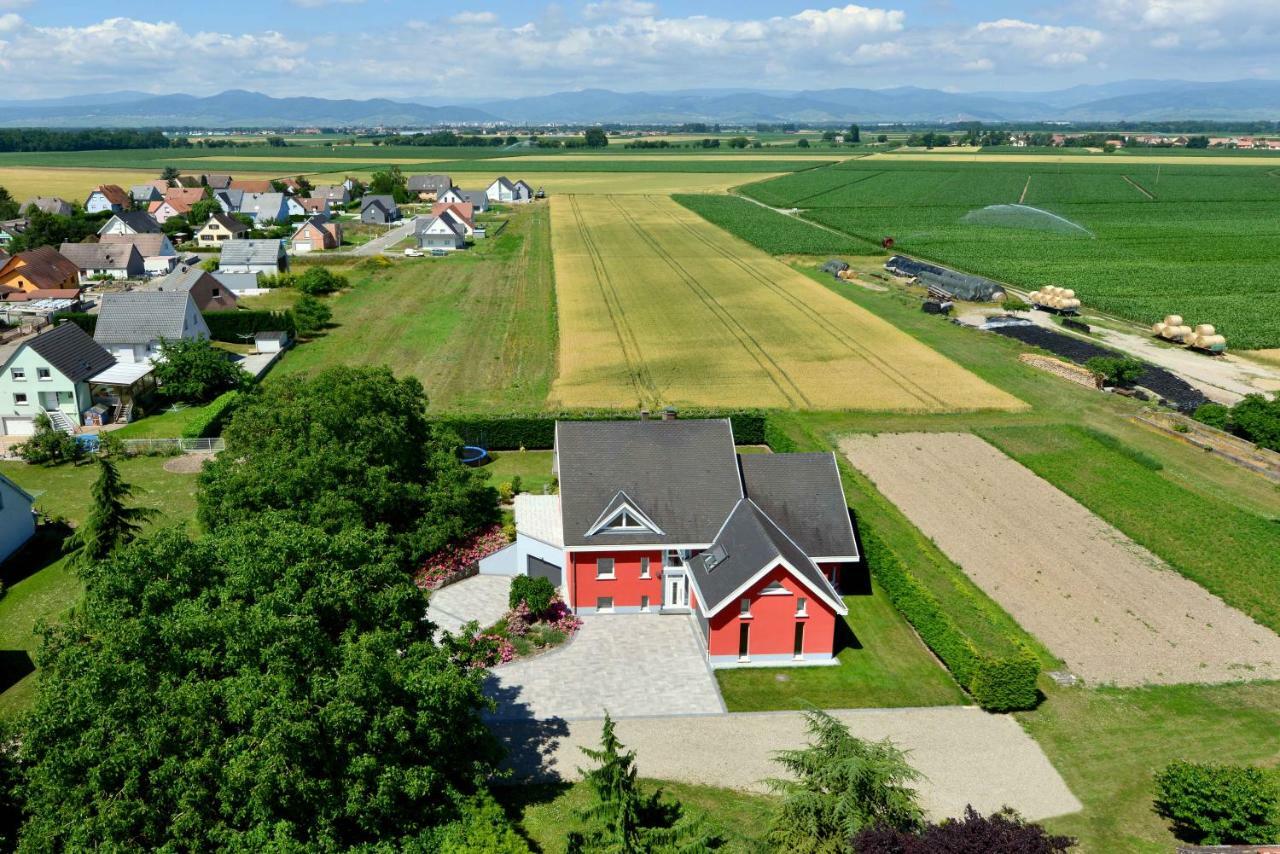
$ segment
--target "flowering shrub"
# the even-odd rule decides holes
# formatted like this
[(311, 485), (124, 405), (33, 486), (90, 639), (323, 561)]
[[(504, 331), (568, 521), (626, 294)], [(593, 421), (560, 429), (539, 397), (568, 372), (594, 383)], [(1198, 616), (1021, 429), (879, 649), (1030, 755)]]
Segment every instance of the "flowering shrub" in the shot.
[(508, 637), (524, 637), (528, 632), (530, 625), (535, 619), (528, 606), (525, 602), (521, 601), (506, 614), (505, 621)]
[(570, 611), (566, 603), (557, 595), (553, 600), (543, 619), (547, 623), (556, 629), (563, 632), (567, 635), (572, 635), (581, 627), (582, 623), (581, 619)]
[(447, 547), (429, 557), (416, 574), (416, 583), (422, 589), (437, 590), (451, 583), (475, 574), (478, 570), (478, 561), (506, 546), (508, 541), (500, 525), (495, 524), (483, 529), (461, 543)]
[(476, 622), (471, 622), (465, 626), (459, 636), (450, 638), (447, 642), (452, 645), (454, 660), (461, 665), (473, 669), (489, 668), (499, 663), (509, 662), (516, 657), (516, 650), (510, 640), (502, 635), (491, 632), (481, 633)]

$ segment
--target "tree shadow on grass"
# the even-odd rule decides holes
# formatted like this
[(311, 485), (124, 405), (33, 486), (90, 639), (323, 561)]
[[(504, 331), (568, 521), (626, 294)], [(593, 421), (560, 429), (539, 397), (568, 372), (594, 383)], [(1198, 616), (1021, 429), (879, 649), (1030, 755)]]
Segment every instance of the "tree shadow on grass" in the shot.
[(51, 521), (39, 525), (34, 535), (27, 543), (0, 566), (0, 582), (6, 590), (57, 562), (63, 555), (62, 544), (72, 531), (69, 525), (60, 521)]

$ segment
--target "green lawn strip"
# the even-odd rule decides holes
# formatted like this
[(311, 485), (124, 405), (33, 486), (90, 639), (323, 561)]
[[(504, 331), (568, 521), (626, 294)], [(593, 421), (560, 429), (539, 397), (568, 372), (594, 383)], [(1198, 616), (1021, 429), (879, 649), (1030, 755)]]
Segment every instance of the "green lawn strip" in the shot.
[[(0, 649), (35, 651), (40, 641), (33, 631), (39, 621), (53, 622), (80, 599), (83, 587), (54, 548), (37, 552), (41, 567), (28, 574), (30, 566), (18, 571), (13, 560), (5, 568), (5, 573), (16, 572), (25, 577), (11, 585), (5, 576), (6, 595), (0, 601)], [(65, 518), (74, 523), (82, 522), (90, 507), (90, 488), (98, 467), (64, 465), (50, 468), (0, 461), (0, 471), (37, 497), (36, 508), (47, 515)], [(168, 457), (139, 457), (118, 461), (123, 479), (136, 488), (135, 504), (157, 509), (158, 515), (151, 525), (182, 524), (195, 527), (195, 475), (165, 472), (162, 468)], [(32, 702), (36, 674), (31, 674), (0, 694), (0, 718), (24, 712)]]
[(504, 482), (510, 482), (514, 476), (520, 476), (522, 490), (529, 493), (542, 494), (544, 486), (550, 489), (554, 479), (552, 468), (553, 452), (545, 450), (539, 451), (491, 451), (491, 461), (480, 468), (487, 474), (491, 484), (495, 487)]
[(746, 668), (715, 671), (728, 711), (739, 712), (810, 708), (908, 707), (957, 704), (969, 701), (877, 586), (871, 596), (844, 596), (850, 613), (845, 619), (856, 640), (838, 653), (839, 666), (772, 668)]
[(114, 436), (120, 439), (176, 438), (182, 437), (184, 429), (207, 407), (183, 405), (172, 407), (162, 403), (154, 412), (112, 432)]
[[(707, 829), (722, 835), (728, 843), (723, 850), (735, 852), (761, 852), (770, 850), (763, 841), (775, 809), (776, 799), (770, 796), (708, 786), (642, 779), (641, 787), (647, 793), (659, 787), (669, 796), (680, 801), (687, 811), (705, 820)], [(584, 783), (570, 784), (535, 784), (495, 787), (494, 793), (513, 820), (534, 845), (534, 850), (550, 854), (563, 854), (566, 850), (566, 837), (578, 824), (578, 813), (591, 802), (592, 796)], [(577, 764), (589, 768), (590, 761), (584, 754)]]
[[(1071, 427), (1011, 427), (982, 429), (981, 435), (1206, 589), (1273, 630), (1280, 631), (1280, 527), (1273, 519), (1257, 515), (1216, 497), (1195, 492), (1102, 443), (1084, 431)], [(1274, 508), (1280, 515), (1280, 498)]]
[(671, 197), (677, 202), (717, 226), (772, 255), (838, 253), (866, 255), (879, 254), (881, 250), (869, 242), (834, 233), (797, 218), (781, 214), (739, 196), (720, 194), (678, 194)]
[(238, 301), (238, 305), (242, 308), (256, 310), (279, 311), (291, 309), (303, 294), (294, 288), (272, 288), (269, 293), (258, 295), (241, 297)]
[(433, 411), (482, 411), (541, 408), (549, 389), (555, 365), (556, 339), (548, 212), (544, 205), (519, 212), (502, 234), (446, 258), (406, 259), (383, 265), (362, 261), (340, 271), (350, 279), (351, 289), (330, 298), (332, 325), (321, 335), (288, 353), (265, 381), (287, 381), (291, 374), (338, 365), (388, 365), (398, 375), (413, 375), (424, 383)]
[(1280, 725), (1276, 724), (1280, 702), (1280, 682), (1219, 686), (1166, 686), (1143, 689), (1053, 689), (1038, 710), (1016, 714), (1022, 725), (1040, 744), (1059, 773), (1086, 808), (1082, 812), (1044, 822), (1052, 831), (1080, 837), (1082, 852), (1145, 852), (1164, 854), (1174, 849), (1175, 841), (1162, 820), (1152, 812), (1152, 775), (1174, 759), (1221, 763), (1248, 763), (1274, 767), (1280, 759)]

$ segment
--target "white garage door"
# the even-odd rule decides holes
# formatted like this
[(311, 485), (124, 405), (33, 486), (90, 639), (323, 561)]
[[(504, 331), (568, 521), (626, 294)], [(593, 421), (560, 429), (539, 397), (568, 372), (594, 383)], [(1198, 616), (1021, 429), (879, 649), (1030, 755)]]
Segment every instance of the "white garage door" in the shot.
[(34, 434), (35, 430), (34, 420), (26, 417), (15, 417), (0, 420), (0, 427), (3, 427), (3, 434), (8, 435), (29, 436)]

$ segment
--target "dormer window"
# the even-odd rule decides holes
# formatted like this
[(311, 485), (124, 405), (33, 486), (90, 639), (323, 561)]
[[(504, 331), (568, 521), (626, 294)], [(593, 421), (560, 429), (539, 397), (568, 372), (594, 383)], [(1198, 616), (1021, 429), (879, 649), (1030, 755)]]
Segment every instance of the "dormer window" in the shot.
[(608, 530), (620, 532), (635, 531), (644, 531), (649, 528), (641, 522), (629, 512), (624, 510), (603, 527)]
[(587, 532), (586, 537), (604, 533), (619, 534), (631, 534), (648, 533), (662, 535), (661, 529), (639, 509), (635, 505), (625, 494), (620, 492), (614, 498), (606, 509)]

